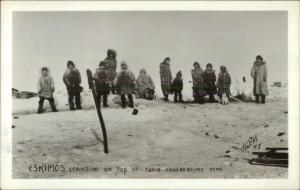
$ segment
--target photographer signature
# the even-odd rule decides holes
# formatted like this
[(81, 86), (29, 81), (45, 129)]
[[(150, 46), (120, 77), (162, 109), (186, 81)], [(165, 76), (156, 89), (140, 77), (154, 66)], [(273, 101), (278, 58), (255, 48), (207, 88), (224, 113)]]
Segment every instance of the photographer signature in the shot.
[(253, 137), (249, 137), (248, 141), (242, 145), (242, 147), (240, 149), (241, 152), (245, 152), (252, 147), (254, 148), (252, 149), (259, 149), (261, 148), (261, 144), (258, 144), (258, 139), (256, 135)]

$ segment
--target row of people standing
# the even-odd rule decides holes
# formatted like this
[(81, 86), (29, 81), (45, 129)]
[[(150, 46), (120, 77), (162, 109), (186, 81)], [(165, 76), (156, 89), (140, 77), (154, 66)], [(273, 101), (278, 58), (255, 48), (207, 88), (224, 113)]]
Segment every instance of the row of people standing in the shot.
[[(193, 62), (194, 69), (191, 70), (191, 72), (193, 83), (193, 92), (194, 102), (202, 104), (204, 103), (204, 97), (208, 95), (210, 102), (217, 102), (214, 96), (216, 93), (219, 97), (221, 99), (226, 96), (228, 99), (231, 94), (230, 90), (231, 82), (231, 77), (225, 66), (220, 66), (220, 71), (217, 78), (211, 63), (208, 63), (205, 70), (203, 70), (198, 62)], [(177, 72), (175, 79), (172, 80), (172, 75), (170, 67), (170, 59), (168, 56), (160, 65), (160, 70), (161, 86), (165, 101), (169, 101), (168, 96), (174, 93), (174, 102), (183, 102), (182, 97), (183, 84), (181, 71)], [(265, 98), (268, 94), (267, 77), (267, 72), (266, 63), (261, 55), (257, 55), (254, 62), (253, 66), (251, 70), (251, 75), (254, 81), (253, 88), (253, 94), (255, 97), (255, 102), (259, 103), (261, 97), (261, 103), (265, 104)]]
[[(204, 103), (204, 97), (208, 94), (210, 102), (216, 102), (214, 95), (217, 94), (221, 97), (225, 93), (229, 97), (230, 93), (231, 78), (225, 66), (220, 66), (220, 72), (217, 79), (215, 72), (211, 63), (208, 63), (205, 70), (203, 70), (198, 62), (193, 62), (194, 69), (191, 70), (191, 73), (193, 81), (193, 92), (194, 102), (202, 104)], [(175, 78), (172, 81), (172, 76), (170, 68), (170, 59), (168, 56), (160, 65), (161, 86), (165, 101), (169, 101), (168, 95), (174, 93), (174, 102), (183, 102), (182, 95), (183, 86), (182, 75), (181, 71), (178, 71)]]
[[(108, 107), (107, 100), (107, 96), (111, 93), (121, 95), (121, 104), (124, 109), (127, 105), (126, 100), (127, 95), (129, 102), (129, 107), (134, 107), (133, 97), (132, 94), (134, 93), (139, 97), (152, 100), (154, 96), (155, 85), (151, 77), (147, 74), (145, 69), (141, 69), (138, 77), (136, 80), (133, 73), (128, 69), (128, 64), (124, 61), (122, 62), (120, 71), (116, 73), (117, 63), (116, 57), (117, 53), (113, 49), (108, 49), (106, 58), (100, 62), (94, 76), (98, 103), (100, 104), (102, 99), (104, 107)], [(217, 94), (221, 97), (224, 95), (229, 96), (230, 92), (231, 78), (225, 66), (220, 66), (220, 72), (217, 78), (214, 70), (212, 64), (208, 63), (204, 72), (197, 61), (193, 63), (194, 68), (191, 71), (193, 82), (193, 93), (194, 101), (201, 104), (204, 104), (204, 96), (208, 95), (210, 102), (216, 102), (214, 95)], [(170, 68), (170, 59), (168, 56), (160, 65), (160, 70), (161, 86), (165, 101), (169, 101), (168, 95), (174, 93), (174, 102), (183, 102), (182, 96), (183, 84), (181, 71), (179, 71), (173, 80)], [(80, 94), (83, 89), (80, 85), (81, 83), (81, 76), (79, 70), (77, 69), (72, 61), (67, 61), (67, 68), (63, 76), (63, 81), (66, 86), (68, 94), (68, 99), (70, 110), (82, 109), (81, 104), (81, 98)], [(261, 96), (261, 103), (265, 103), (265, 98), (268, 93), (267, 84), (267, 73), (266, 64), (262, 57), (258, 55), (250, 73), (254, 80), (254, 84), (253, 93), (258, 104)], [(54, 89), (55, 90), (53, 78), (49, 74), (49, 69), (43, 66), (41, 76), (38, 81), (38, 94), (40, 98), (39, 102), (38, 113), (43, 113), (43, 108), (44, 100), (48, 100), (53, 111), (57, 111), (53, 96)]]

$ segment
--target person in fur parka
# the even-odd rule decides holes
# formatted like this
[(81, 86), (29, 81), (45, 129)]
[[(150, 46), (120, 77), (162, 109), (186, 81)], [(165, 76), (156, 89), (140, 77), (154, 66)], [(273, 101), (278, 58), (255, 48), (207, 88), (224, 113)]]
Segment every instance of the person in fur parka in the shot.
[[(182, 103), (183, 101), (182, 97), (183, 83), (182, 75), (181, 71), (178, 71), (175, 78), (172, 83), (172, 90), (174, 94), (174, 102), (178, 102), (178, 101)], [(179, 101), (178, 99), (179, 97)]]
[(209, 99), (211, 103), (216, 102), (215, 97), (214, 99), (214, 94), (218, 93), (217, 92), (216, 85), (215, 86), (216, 78), (215, 70), (213, 70), (211, 62), (206, 65), (206, 69), (203, 73), (204, 89), (206, 93), (207, 94), (209, 95)]
[(109, 81), (108, 79), (107, 72), (105, 69), (106, 63), (103, 61), (102, 60), (99, 64), (99, 69), (98, 67), (94, 75), (96, 91), (97, 95), (97, 104), (101, 105), (101, 98), (103, 98), (103, 107), (109, 107), (107, 103), (107, 99), (110, 91)]
[[(75, 69), (75, 65), (72, 61), (68, 61), (67, 64), (67, 68), (63, 76), (63, 81), (66, 86), (69, 98), (68, 99), (69, 106), (70, 110), (74, 110), (78, 109), (82, 109), (81, 104), (81, 98), (80, 94), (82, 91), (82, 87), (80, 86), (81, 80), (81, 76), (79, 71), (76, 67)], [(75, 101), (76, 109), (75, 109), (74, 104), (74, 99), (75, 97)]]
[(152, 100), (154, 97), (154, 93), (155, 87), (154, 83), (152, 79), (147, 73), (145, 69), (141, 69), (140, 71), (140, 75), (138, 76), (136, 81), (137, 89), (137, 93), (138, 97), (147, 99)]
[(204, 89), (203, 72), (202, 68), (201, 68), (199, 63), (198, 62), (194, 62), (193, 67), (194, 65), (194, 69), (191, 70), (191, 73), (193, 81), (193, 92), (194, 102), (202, 104), (204, 103), (205, 90)]
[(160, 65), (160, 70), (161, 86), (165, 101), (169, 101), (168, 96), (170, 94), (172, 94), (172, 88), (171, 90), (172, 80), (172, 76), (170, 68), (170, 58), (168, 57), (164, 59), (164, 60)]
[(106, 67), (105, 65), (105, 69), (107, 73), (107, 75), (111, 89), (111, 91), (114, 95), (115, 93), (115, 87), (113, 82), (114, 82), (117, 72), (116, 73), (117, 65), (117, 61), (116, 59), (117, 53), (116, 51), (112, 49), (108, 49), (107, 52), (107, 56), (104, 60)]
[(254, 97), (255, 95), (255, 99), (256, 103), (259, 103), (259, 99), (261, 96), (261, 103), (265, 104), (265, 99), (266, 95), (268, 95), (267, 76), (267, 71), (266, 62), (264, 61), (262, 56), (258, 55), (257, 57), (256, 55), (256, 60), (253, 65), (251, 72), (251, 75), (253, 79), (254, 83), (253, 92)]
[(48, 100), (53, 112), (57, 112), (56, 106), (55, 103), (53, 96), (53, 91), (54, 93), (55, 89), (53, 78), (52, 78), (49, 73), (49, 69), (47, 67), (43, 67), (41, 70), (41, 76), (38, 81), (37, 89), (38, 89), (39, 103), (38, 109), (37, 113), (39, 114), (43, 112), (43, 106), (45, 98), (47, 100)]
[(121, 64), (121, 71), (118, 72), (114, 83), (115, 84), (117, 93), (121, 96), (122, 106), (122, 108), (126, 108), (126, 98), (125, 96), (127, 95), (129, 102), (130, 107), (133, 108), (134, 106), (133, 97), (132, 95), (135, 91), (135, 85), (136, 83), (134, 74), (129, 70), (127, 64), (124, 60)]
[(220, 73), (218, 75), (217, 85), (218, 89), (218, 94), (220, 98), (221, 98), (223, 94), (227, 94), (226, 95), (228, 98), (231, 94), (230, 92), (231, 78), (228, 72), (226, 67), (225, 66), (221, 66), (220, 69)]

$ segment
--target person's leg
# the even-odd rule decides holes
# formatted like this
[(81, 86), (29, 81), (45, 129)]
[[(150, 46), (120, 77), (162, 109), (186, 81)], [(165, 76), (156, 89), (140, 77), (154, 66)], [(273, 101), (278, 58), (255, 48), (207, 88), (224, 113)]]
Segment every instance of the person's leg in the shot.
[(82, 109), (81, 104), (81, 99), (80, 92), (79, 92), (75, 94), (75, 97), (76, 109)]
[(168, 92), (165, 86), (163, 84), (162, 86), (162, 90), (164, 97), (164, 101), (169, 101), (168, 96)]
[(165, 98), (165, 101), (169, 101), (168, 97), (168, 93), (165, 93), (164, 98), (165, 96), (164, 100)]
[(258, 103), (259, 103), (259, 95), (255, 95), (255, 102)]
[(213, 94), (209, 94), (209, 99), (211, 103), (215, 102), (215, 99)]
[(200, 104), (204, 104), (204, 96), (203, 95), (199, 95), (199, 102)]
[(127, 94), (129, 100), (130, 108), (133, 108), (134, 106), (133, 98), (132, 94)]
[(39, 114), (43, 112), (43, 106), (45, 98), (40, 96), (39, 99), (40, 97), (39, 102), (39, 104), (37, 113)]
[(103, 107), (109, 107), (107, 103), (107, 96), (109, 95), (105, 94), (103, 96)]
[(178, 98), (177, 100), (178, 96), (178, 92), (174, 92), (174, 102), (178, 102)]
[(199, 101), (198, 91), (196, 87), (193, 87), (193, 92), (194, 102), (196, 103), (200, 102)]
[(266, 96), (265, 95), (261, 95), (261, 103), (264, 104), (265, 104), (265, 98)]
[(54, 99), (53, 97), (52, 97), (48, 99), (50, 105), (53, 112), (57, 112), (57, 111)]
[(153, 100), (154, 98), (154, 90), (150, 90), (149, 88), (148, 93), (148, 98), (149, 100)]
[(126, 108), (126, 101), (125, 94), (121, 94), (121, 104), (122, 108)]
[(182, 96), (182, 92), (180, 92), (182, 91), (178, 92), (179, 98), (179, 102), (183, 103), (181, 102), (183, 102)]
[(75, 110), (74, 103), (74, 95), (72, 91), (70, 90), (68, 90), (68, 94), (69, 96), (68, 101), (70, 110)]

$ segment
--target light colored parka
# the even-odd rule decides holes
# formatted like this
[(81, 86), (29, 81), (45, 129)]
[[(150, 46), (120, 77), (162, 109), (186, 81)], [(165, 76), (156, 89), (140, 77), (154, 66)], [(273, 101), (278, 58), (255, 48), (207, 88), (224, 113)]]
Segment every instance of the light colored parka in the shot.
[(45, 98), (51, 98), (53, 97), (53, 93), (55, 90), (54, 82), (52, 77), (48, 74), (45, 78), (45, 76), (41, 76), (38, 81), (37, 90), (38, 88), (38, 95)]
[(141, 96), (146, 93), (147, 88), (148, 89), (153, 90), (155, 89), (155, 87), (154, 83), (151, 77), (147, 74), (145, 69), (141, 69), (140, 71), (140, 75), (138, 76), (136, 81), (137, 89), (138, 94)]
[(259, 62), (255, 61), (253, 65), (253, 67), (251, 71), (251, 75), (254, 81), (253, 94), (256, 95), (268, 95), (267, 77), (267, 71), (266, 62), (262, 61), (263, 62)]

